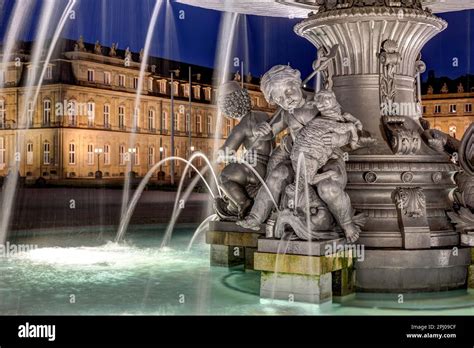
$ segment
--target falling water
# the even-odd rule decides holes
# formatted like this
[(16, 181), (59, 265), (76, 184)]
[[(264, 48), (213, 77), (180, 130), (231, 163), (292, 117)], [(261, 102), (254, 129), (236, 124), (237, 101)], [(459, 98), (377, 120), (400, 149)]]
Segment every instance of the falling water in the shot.
[[(57, 5), (53, 0), (45, 1), (38, 27), (39, 29), (37, 36), (32, 58), (33, 72), (27, 79), (27, 90), (22, 111), (24, 116), (27, 105), (30, 100), (36, 79), (37, 75), (35, 67), (38, 67), (48, 31), (49, 25), (47, 25), (51, 20), (51, 16), (55, 5)], [(0, 219), (0, 244), (4, 244), (7, 238), (8, 227), (10, 221), (18, 178), (18, 169), (19, 161), (13, 161), (11, 167), (10, 174), (5, 181), (2, 196), (2, 215)], [(61, 17), (52, 39), (47, 56), (43, 64), (43, 68), (38, 82), (32, 103), (35, 105), (44, 78), (56, 44), (69, 16), (70, 12), (75, 6), (76, 0), (70, 0), (67, 5)], [(10, 56), (13, 45), (10, 44), (10, 39), (16, 37), (9, 33), (7, 41), (7, 52), (3, 58), (4, 60)], [(17, 153), (22, 153), (22, 143), (18, 142)], [(14, 24), (14, 32), (18, 35), (18, 30)], [(24, 127), (28, 129), (30, 123), (26, 122)], [(16, 16), (16, 8), (12, 21), (13, 24)], [(24, 8), (30, 9), (29, 5)], [(22, 120), (25, 118), (21, 116)]]
[[(133, 112), (133, 123), (137, 119), (137, 124), (132, 123), (132, 130), (129, 141), (129, 147), (132, 148), (135, 146), (136, 132), (136, 127), (138, 127), (139, 119), (140, 115), (138, 114), (135, 120), (135, 114), (139, 109), (142, 91), (143, 91), (143, 82), (152, 40), (154, 31), (160, 8), (162, 4), (162, 0), (156, 0), (151, 19), (149, 24), (145, 43), (144, 52), (140, 66), (140, 70), (137, 91), (135, 97)], [(127, 164), (127, 169), (128, 173), (126, 173), (125, 177), (122, 200), (122, 217), (126, 210), (129, 198), (130, 190), (130, 177), (128, 174), (132, 169), (132, 162), (130, 159)]]
[[(114, 242), (120, 242), (124, 236), (132, 215), (140, 197), (147, 184), (151, 178), (154, 172), (158, 170), (163, 164), (169, 161), (181, 161), (192, 166), (190, 162), (180, 157), (167, 157), (154, 165), (147, 173), (140, 183), (132, 198), (124, 215), (122, 215), (119, 228)], [(201, 177), (212, 196), (212, 192), (210, 186), (200, 172), (196, 168), (197, 174)]]
[[(180, 185), (176, 198), (171, 220), (168, 226), (161, 246), (163, 247), (167, 246), (171, 238), (173, 231), (174, 226), (177, 219), (179, 215), (178, 206), (178, 201), (182, 188), (189, 166), (186, 166), (181, 179)], [(202, 158), (205, 160), (206, 164), (210, 169), (214, 180), (213, 182), (215, 186), (212, 187), (217, 187), (218, 195), (222, 198), (222, 193), (219, 184), (215, 171), (210, 161), (204, 153), (198, 152), (193, 153), (189, 160), (190, 164), (196, 158)], [(215, 198), (210, 187), (208, 185), (208, 189), (213, 197)], [(188, 187), (189, 192), (193, 187)], [(196, 170), (198, 169), (192, 168)], [(200, 174), (200, 172), (197, 173)]]
[(214, 221), (216, 221), (218, 219), (217, 214), (212, 214), (203, 221), (198, 227), (194, 233), (192, 238), (189, 243), (187, 249), (188, 253), (191, 250), (192, 246), (199, 235), (204, 231), (209, 228), (209, 222)]

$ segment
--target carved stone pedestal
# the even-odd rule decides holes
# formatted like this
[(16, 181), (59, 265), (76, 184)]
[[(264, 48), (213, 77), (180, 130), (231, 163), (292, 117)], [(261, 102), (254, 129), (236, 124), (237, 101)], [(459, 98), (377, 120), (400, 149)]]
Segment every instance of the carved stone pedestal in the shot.
[(243, 264), (247, 270), (253, 270), (254, 260), (254, 253), (257, 249), (257, 241), (260, 236), (264, 234), (263, 228), (259, 231), (250, 231), (242, 228), (231, 222), (222, 222), (216, 221), (209, 224), (209, 229), (206, 234), (206, 243), (211, 245), (211, 266), (224, 267), (231, 267)]
[(258, 250), (255, 254), (255, 270), (261, 271), (260, 297), (274, 299), (318, 304), (332, 300), (333, 295), (341, 296), (349, 294), (353, 288), (352, 284), (353, 274), (352, 270), (353, 260), (352, 250), (343, 251), (345, 241), (341, 239), (335, 241), (319, 242), (293, 241), (283, 241), (261, 238), (258, 242)]

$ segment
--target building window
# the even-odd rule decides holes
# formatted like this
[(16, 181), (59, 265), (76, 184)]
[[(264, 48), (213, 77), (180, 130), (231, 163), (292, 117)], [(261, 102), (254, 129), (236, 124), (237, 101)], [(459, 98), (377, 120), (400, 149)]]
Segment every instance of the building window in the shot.
[(94, 163), (94, 146), (93, 144), (89, 144), (87, 148), (87, 164), (89, 165), (93, 165)]
[(29, 101), (27, 107), (27, 118), (28, 126), (32, 126), (34, 121), (34, 107), (33, 102)]
[(155, 148), (152, 146), (151, 145), (148, 149), (148, 165), (150, 166), (154, 165), (155, 161)]
[(121, 129), (125, 128), (125, 110), (124, 106), (119, 106), (118, 111), (118, 120), (119, 128)]
[(231, 121), (230, 119), (226, 119), (226, 136), (229, 136), (231, 131)]
[(456, 138), (457, 127), (455, 125), (451, 125), (449, 128), (449, 135), (454, 138)]
[(134, 89), (138, 89), (139, 79), (136, 77), (134, 77), (133, 80), (133, 87)]
[(196, 132), (198, 133), (202, 133), (202, 123), (201, 116), (202, 115), (198, 114), (196, 116)]
[(33, 143), (29, 142), (28, 144), (27, 142), (27, 149), (26, 164), (29, 165), (33, 165), (34, 156), (33, 147)]
[(45, 126), (49, 126), (51, 121), (51, 102), (49, 99), (45, 99), (43, 103), (43, 125)]
[(212, 134), (212, 118), (209, 114), (207, 117), (207, 122), (206, 126), (207, 130), (207, 134)]
[(109, 72), (104, 72), (104, 84), (109, 85), (111, 84), (111, 73)]
[(95, 74), (94, 70), (90, 69), (88, 69), (87, 76), (89, 82), (94, 82), (95, 80)]
[(76, 107), (76, 103), (75, 101), (71, 101), (68, 103), (68, 107), (69, 125), (72, 126), (76, 126), (77, 124), (77, 116)]
[(179, 113), (175, 113), (174, 118), (174, 130), (179, 131), (179, 125), (180, 125), (179, 121), (180, 115)]
[(43, 147), (43, 164), (45, 165), (49, 165), (50, 163), (51, 158), (50, 157), (50, 143), (48, 142), (44, 142)]
[(151, 131), (155, 129), (155, 111), (151, 109), (150, 109), (148, 113), (148, 129)]
[(148, 81), (148, 89), (151, 93), (153, 90), (153, 78), (149, 78)]
[(166, 94), (167, 92), (167, 81), (165, 80), (160, 80), (160, 84), (159, 82), (160, 88), (160, 93), (162, 94)]
[(173, 92), (175, 96), (178, 96), (179, 94), (179, 82), (174, 81), (173, 84)]
[(2, 167), (5, 163), (5, 141), (3, 137), (0, 137), (0, 165), (2, 165)]
[(426, 114), (427, 108), (428, 107), (424, 106), (422, 108), (422, 113), (425, 114)]
[(140, 164), (139, 157), (140, 159), (139, 148), (138, 146), (134, 148), (133, 155), (133, 159), (134, 165), (138, 166)]
[(188, 134), (190, 131), (190, 117), (189, 113), (186, 113), (185, 118), (185, 132)]
[(0, 100), (0, 128), (5, 128), (6, 122), (6, 109), (5, 102), (4, 100)]
[(193, 86), (193, 90), (194, 98), (197, 99), (201, 99), (201, 86)]
[(87, 106), (88, 125), (92, 127), (94, 126), (95, 116), (95, 103), (93, 102), (89, 102), (88, 101)]
[(190, 94), (190, 85), (191, 84), (187, 83), (183, 85), (183, 95), (184, 97), (189, 98)]
[(46, 69), (45, 78), (47, 80), (52, 80), (53, 76), (52, 75), (52, 66), (48, 66)]
[(71, 165), (75, 165), (76, 163), (76, 147), (74, 143), (70, 143), (69, 146), (69, 164)]
[(104, 106), (104, 127), (106, 128), (110, 128), (110, 105), (106, 104)]
[(119, 148), (119, 164), (121, 165), (125, 165), (125, 161), (126, 157), (125, 152), (125, 147), (124, 145), (120, 145)]
[(119, 74), (119, 86), (121, 87), (125, 87), (125, 79), (126, 81), (125, 75), (121, 74), (120, 76)]
[(456, 104), (451, 104), (449, 105), (450, 113), (456, 113), (457, 111)]
[(137, 130), (139, 126), (139, 122), (140, 110), (138, 107), (134, 109), (133, 120), (133, 126), (134, 130)]
[(465, 105), (465, 113), (472, 113), (472, 104), (470, 103), (466, 104)]
[(162, 130), (167, 130), (167, 113), (165, 112), (162, 113), (161, 126)]
[(441, 105), (435, 105), (434, 113), (437, 114), (441, 113)]
[(110, 145), (104, 145), (104, 165), (110, 165)]
[(207, 87), (208, 88), (204, 88), (204, 92), (205, 98), (206, 101), (210, 101), (211, 99), (211, 88)]

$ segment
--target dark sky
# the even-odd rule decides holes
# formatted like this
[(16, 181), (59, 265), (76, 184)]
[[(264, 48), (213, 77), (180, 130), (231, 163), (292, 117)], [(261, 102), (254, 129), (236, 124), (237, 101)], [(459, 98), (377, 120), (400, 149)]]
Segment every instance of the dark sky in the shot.
[[(309, 72), (316, 53), (315, 49), (309, 42), (293, 33), (293, 27), (298, 20), (249, 16), (240, 16), (236, 31), (236, 42), (232, 56), (246, 61), (246, 73), (249, 69), (253, 75), (259, 76), (273, 65), (289, 63), (302, 71), (305, 77)], [(151, 50), (152, 55), (210, 67), (214, 66), (221, 16), (219, 12), (195, 8), (162, 0), (163, 3), (155, 30)], [(139, 51), (144, 45), (147, 30), (155, 0), (79, 0), (76, 9), (76, 18), (70, 21), (62, 36), (75, 40), (81, 33), (87, 42), (99, 41), (108, 47), (113, 42), (118, 42), (120, 48), (130, 47), (133, 51)], [(430, 41), (422, 52), (424, 60), (430, 70), (435, 70), (437, 76), (447, 76), (453, 78), (473, 72), (471, 60), (473, 56), (472, 40), (474, 32), (473, 23), (473, 11), (463, 11), (440, 15), (450, 23), (448, 29)], [(3, 37), (14, 0), (0, 0), (0, 36)], [(25, 24), (28, 28), (22, 36), (26, 39), (32, 39), (38, 23), (38, 16), (41, 0), (37, 0), (38, 6), (31, 19)], [(67, 0), (57, 0), (59, 10), (65, 7)], [(54, 19), (47, 24), (54, 30)], [(458, 66), (452, 63), (454, 58), (458, 58)]]

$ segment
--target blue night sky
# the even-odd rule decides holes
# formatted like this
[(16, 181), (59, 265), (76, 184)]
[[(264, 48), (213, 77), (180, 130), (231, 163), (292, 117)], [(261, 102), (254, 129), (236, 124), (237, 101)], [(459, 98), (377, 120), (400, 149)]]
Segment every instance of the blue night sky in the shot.
[[(232, 57), (238, 57), (245, 61), (246, 73), (249, 69), (253, 75), (260, 76), (273, 65), (289, 63), (302, 71), (303, 76), (309, 74), (316, 50), (310, 43), (293, 33), (293, 26), (299, 21), (290, 19), (249, 16), (240, 16), (236, 31), (236, 40)], [(150, 54), (157, 56), (209, 67), (214, 67), (221, 13), (163, 1), (155, 31)], [(82, 34), (87, 42), (94, 42), (98, 39), (105, 46), (109, 46), (113, 42), (118, 42), (120, 48), (130, 47), (132, 51), (139, 51), (144, 45), (147, 30), (155, 0), (79, 0), (76, 6), (76, 18), (69, 22), (62, 36), (71, 39), (76, 39)], [(473, 73), (472, 65), (473, 49), (471, 43), (474, 32), (473, 23), (473, 11), (463, 11), (439, 15), (450, 23), (448, 29), (428, 43), (422, 53), (429, 70), (435, 70), (437, 76), (447, 76), (453, 78), (469, 73)], [(4, 36), (14, 0), (0, 0), (0, 38)], [(37, 0), (38, 4), (30, 19), (25, 24), (23, 38), (29, 40), (34, 39), (34, 34), (38, 24), (41, 0)], [(67, 1), (57, 0), (59, 10), (63, 9)], [(459, 58), (459, 67), (452, 66), (453, 58)]]

